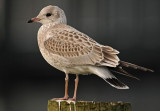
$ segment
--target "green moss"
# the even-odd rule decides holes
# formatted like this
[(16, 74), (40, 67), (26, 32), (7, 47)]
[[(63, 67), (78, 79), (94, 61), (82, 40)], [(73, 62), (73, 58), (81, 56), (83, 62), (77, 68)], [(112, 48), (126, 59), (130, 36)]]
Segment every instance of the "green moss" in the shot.
[(68, 101), (62, 101), (61, 100), (60, 105), (59, 107), (59, 102), (57, 101), (50, 101), (49, 99), (48, 104), (48, 111), (131, 111), (131, 105), (130, 103), (116, 102), (112, 103), (114, 102), (99, 102), (83, 101), (78, 101), (74, 102)]

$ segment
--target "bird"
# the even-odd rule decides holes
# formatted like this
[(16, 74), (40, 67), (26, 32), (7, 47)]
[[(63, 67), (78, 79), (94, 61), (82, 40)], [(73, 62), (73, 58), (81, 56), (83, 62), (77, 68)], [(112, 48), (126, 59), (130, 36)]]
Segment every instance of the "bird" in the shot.
[[(98, 76), (115, 88), (120, 89), (129, 89), (129, 87), (122, 82), (113, 75), (113, 72), (137, 79), (139, 79), (138, 78), (132, 75), (123, 69), (123, 67), (129, 67), (135, 69), (140, 69), (138, 70), (153, 72), (153, 70), (143, 67), (127, 62), (120, 60), (118, 56), (119, 52), (119, 51), (109, 46), (100, 44), (87, 35), (72, 27), (67, 24), (67, 19), (65, 13), (62, 9), (57, 6), (50, 5), (43, 8), (36, 17), (30, 19), (28, 22), (29, 23), (37, 22), (42, 24), (40, 28), (39, 29), (37, 37), (38, 39), (38, 43), (39, 49), (43, 57), (50, 65), (59, 70), (65, 73), (65, 92), (64, 97), (60, 98), (53, 98), (53, 100), (69, 100), (76, 101), (77, 95), (77, 91), (79, 79), (79, 75), (86, 75), (93, 74)], [(76, 76), (75, 81), (75, 85), (74, 94), (72, 98), (69, 98), (68, 91), (69, 74), (75, 74)]]

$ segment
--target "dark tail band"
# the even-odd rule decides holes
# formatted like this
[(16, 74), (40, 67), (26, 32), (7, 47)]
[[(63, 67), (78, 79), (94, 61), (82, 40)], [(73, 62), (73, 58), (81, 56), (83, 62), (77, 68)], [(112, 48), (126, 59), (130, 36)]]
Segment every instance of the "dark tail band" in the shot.
[(129, 87), (120, 81), (116, 78), (108, 78), (104, 80), (112, 86), (118, 89), (129, 89)]

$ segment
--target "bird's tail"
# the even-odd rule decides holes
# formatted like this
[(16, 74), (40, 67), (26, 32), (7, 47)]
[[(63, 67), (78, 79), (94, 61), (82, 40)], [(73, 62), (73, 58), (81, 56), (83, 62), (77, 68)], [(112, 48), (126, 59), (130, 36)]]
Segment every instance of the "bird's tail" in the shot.
[(107, 79), (103, 79), (113, 87), (114, 87), (118, 89), (129, 89), (129, 87), (116, 78), (105, 78)]
[(119, 66), (125, 67), (129, 67), (134, 69), (138, 69), (144, 71), (155, 72), (153, 70), (143, 67), (130, 63), (124, 61), (120, 61), (119, 64)]
[(118, 89), (129, 89), (129, 87), (116, 78), (108, 69), (109, 68), (104, 67), (100, 67), (96, 66), (98, 67), (92, 67), (92, 69), (91, 69), (93, 73), (97, 75), (103, 79), (113, 87), (117, 88)]

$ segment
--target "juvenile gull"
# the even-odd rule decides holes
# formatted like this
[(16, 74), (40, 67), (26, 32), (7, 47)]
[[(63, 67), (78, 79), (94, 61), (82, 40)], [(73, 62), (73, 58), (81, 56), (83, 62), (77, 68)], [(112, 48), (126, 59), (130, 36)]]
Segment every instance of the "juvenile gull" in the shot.
[(68, 74), (74, 74), (76, 75), (75, 84), (74, 96), (69, 100), (76, 100), (76, 95), (79, 78), (78, 77), (79, 74), (87, 75), (90, 74), (94, 74), (102, 78), (103, 79), (112, 86), (118, 89), (128, 89), (129, 87), (117, 79), (111, 72), (115, 72), (123, 75), (138, 79), (134, 76), (128, 73), (124, 70), (123, 71), (122, 67), (130, 67), (136, 69), (140, 69), (140, 70), (153, 72), (153, 70), (142, 67), (126, 62), (120, 60), (117, 55), (120, 52), (115, 49), (112, 48), (112, 47), (100, 44), (85, 34), (68, 25), (64, 11), (58, 7), (49, 5), (43, 8), (38, 15), (38, 16), (29, 20), (28, 23), (37, 22), (41, 23), (42, 25), (39, 30), (38, 33), (38, 43), (40, 51), (45, 60), (52, 66), (65, 73), (66, 74), (65, 81), (65, 94), (63, 98), (54, 98), (56, 101), (56, 99), (61, 100), (67, 100), (69, 99), (68, 92), (68, 84), (69, 78)]

